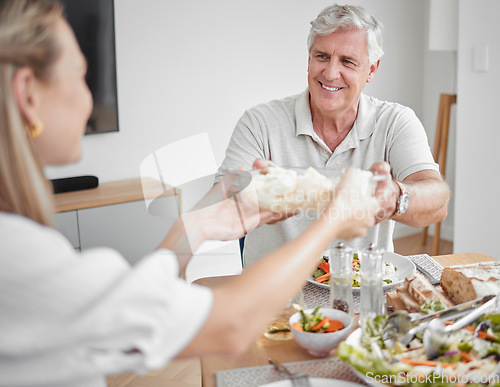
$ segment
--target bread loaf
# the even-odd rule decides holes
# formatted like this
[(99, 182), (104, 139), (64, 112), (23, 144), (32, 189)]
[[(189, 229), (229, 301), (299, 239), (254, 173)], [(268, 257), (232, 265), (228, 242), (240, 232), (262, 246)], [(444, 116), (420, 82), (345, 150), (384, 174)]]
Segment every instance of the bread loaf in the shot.
[(441, 278), (441, 287), (452, 300), (457, 304), (483, 297), (492, 294), (497, 295), (500, 291), (500, 261), (489, 262), (449, 267), (444, 268)]
[(406, 278), (404, 284), (404, 288), (421, 306), (427, 300), (441, 301), (446, 308), (453, 306), (453, 303), (437, 288), (430, 284), (426, 277), (417, 271), (413, 273), (410, 277)]

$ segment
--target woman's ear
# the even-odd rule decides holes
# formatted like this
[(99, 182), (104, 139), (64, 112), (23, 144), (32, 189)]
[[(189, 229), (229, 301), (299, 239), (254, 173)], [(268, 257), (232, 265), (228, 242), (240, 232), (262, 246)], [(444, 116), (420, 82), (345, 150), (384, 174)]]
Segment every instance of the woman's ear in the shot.
[(17, 104), (22, 117), (27, 125), (32, 125), (39, 120), (36, 107), (36, 77), (33, 70), (27, 66), (23, 66), (16, 70), (13, 78), (12, 87), (14, 98)]

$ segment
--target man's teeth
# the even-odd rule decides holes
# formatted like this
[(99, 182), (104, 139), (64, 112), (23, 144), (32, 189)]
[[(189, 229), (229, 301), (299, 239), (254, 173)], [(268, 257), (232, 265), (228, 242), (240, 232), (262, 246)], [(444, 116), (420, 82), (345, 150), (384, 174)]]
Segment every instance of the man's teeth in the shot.
[(328, 87), (322, 84), (322, 87), (327, 90), (330, 91), (337, 91), (341, 89), (342, 88), (334, 88)]

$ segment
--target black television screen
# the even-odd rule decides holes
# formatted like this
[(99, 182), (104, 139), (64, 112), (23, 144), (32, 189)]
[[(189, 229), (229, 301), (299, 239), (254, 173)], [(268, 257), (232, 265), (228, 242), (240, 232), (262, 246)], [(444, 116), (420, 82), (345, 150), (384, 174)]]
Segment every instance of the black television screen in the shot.
[(114, 5), (113, 0), (60, 0), (64, 7), (67, 19), (74, 31), (82, 51), (88, 62), (87, 82), (94, 98), (94, 108), (87, 125), (86, 134), (119, 131), (118, 120), (117, 91), (116, 62), (114, 18)]

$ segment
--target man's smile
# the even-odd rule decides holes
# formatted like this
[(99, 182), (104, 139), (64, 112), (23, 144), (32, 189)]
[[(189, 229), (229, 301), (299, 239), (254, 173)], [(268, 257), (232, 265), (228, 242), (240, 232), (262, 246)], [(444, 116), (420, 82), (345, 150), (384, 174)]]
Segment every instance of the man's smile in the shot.
[(340, 87), (329, 87), (320, 82), (319, 82), (323, 89), (327, 90), (328, 91), (333, 92), (343, 89)]

